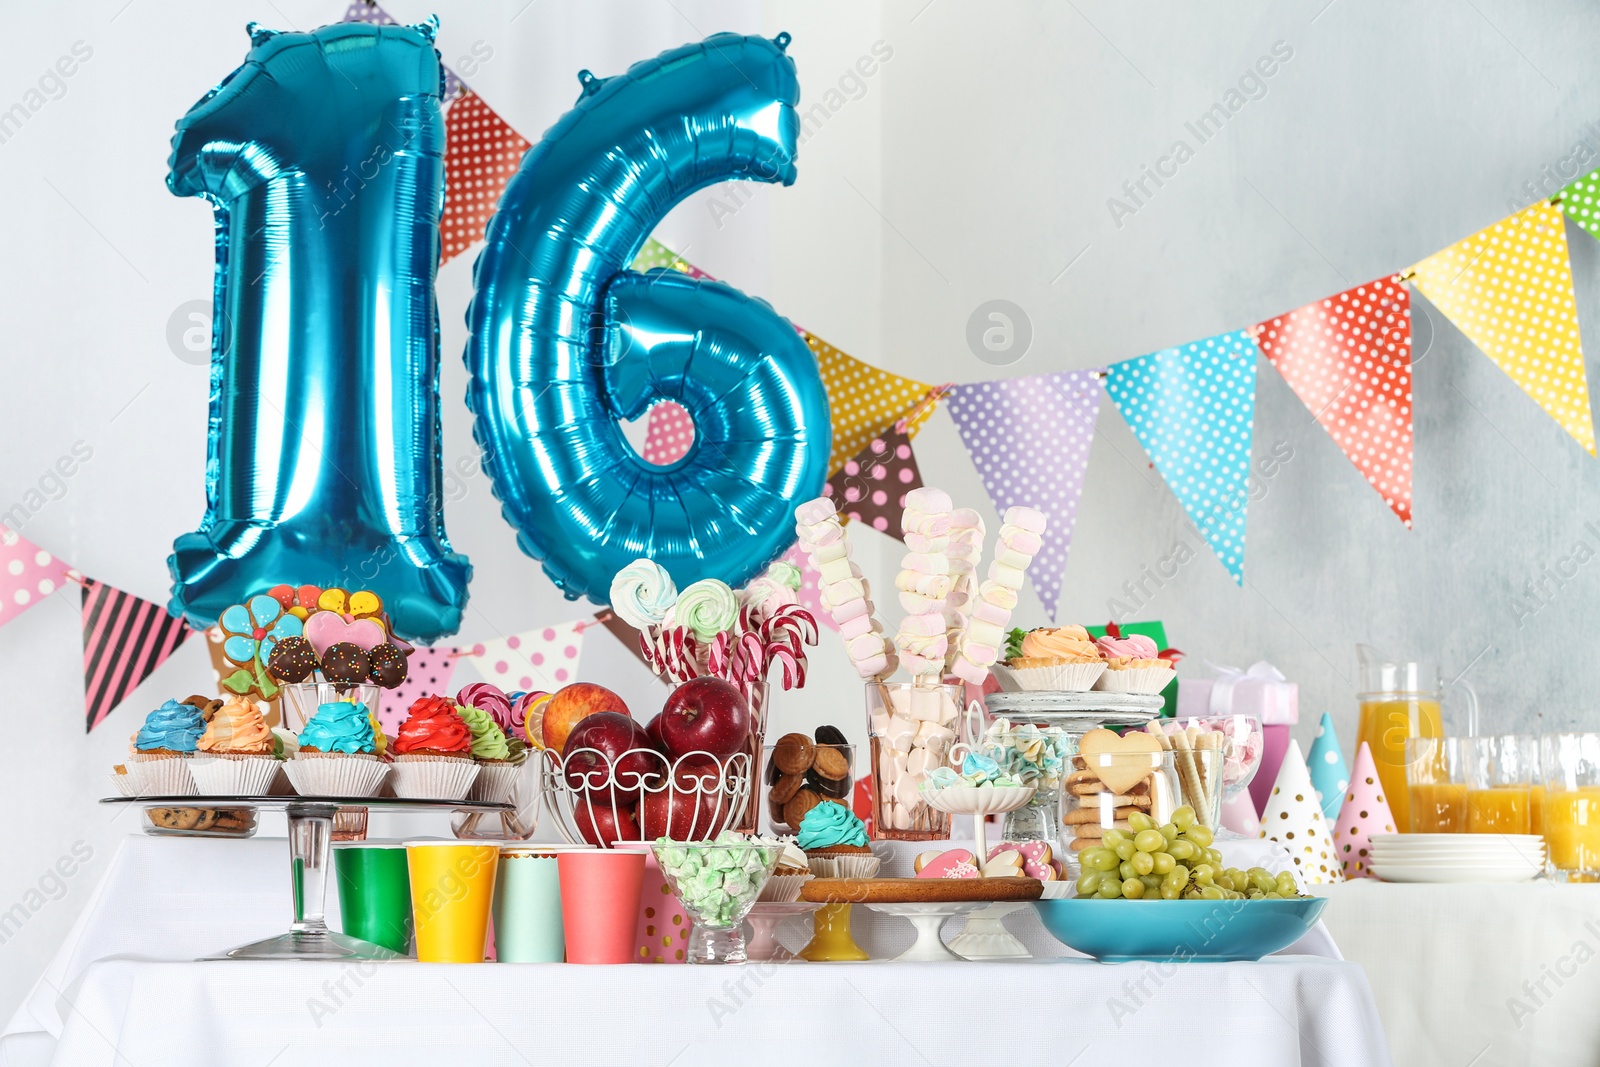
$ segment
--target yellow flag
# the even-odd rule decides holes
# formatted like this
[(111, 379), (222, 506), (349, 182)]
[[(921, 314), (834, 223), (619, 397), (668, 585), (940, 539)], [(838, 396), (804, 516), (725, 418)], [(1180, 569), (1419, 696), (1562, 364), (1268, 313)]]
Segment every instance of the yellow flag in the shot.
[(907, 433), (913, 436), (937, 405), (925, 403), (934, 387), (926, 383), (903, 377), (875, 368), (837, 349), (807, 332), (804, 337), (816, 357), (831, 410), (832, 446), (828, 469), (831, 475), (865, 448), (873, 438), (903, 417), (908, 418)]
[(1413, 267), (1415, 285), (1447, 317), (1592, 455), (1596, 452), (1570, 264), (1562, 216), (1552, 204), (1542, 201), (1437, 253)]

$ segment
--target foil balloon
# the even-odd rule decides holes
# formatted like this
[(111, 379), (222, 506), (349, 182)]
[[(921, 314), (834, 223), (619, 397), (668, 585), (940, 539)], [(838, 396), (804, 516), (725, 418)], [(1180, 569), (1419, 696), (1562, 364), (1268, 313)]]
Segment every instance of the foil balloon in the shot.
[[(614, 573), (643, 556), (667, 568), (680, 588), (710, 576), (737, 586), (758, 574), (793, 542), (793, 506), (821, 492), (830, 444), (829, 410), (815, 360), (792, 326), (765, 304), (725, 285), (665, 270), (639, 274), (626, 269), (658, 222), (687, 195), (723, 180), (740, 179), (793, 184), (799, 87), (785, 34), (775, 40), (720, 34), (647, 60), (608, 80), (582, 72), (580, 101), (526, 155), (503, 195), (475, 268), (475, 296), (468, 315), (469, 400), (484, 464), (520, 544), (567, 595), (605, 603)], [(664, 468), (648, 464), (630, 447), (619, 424), (665, 399), (682, 404), (695, 424), (695, 440), (683, 458)]]
[(206, 511), (198, 530), (178, 537), (169, 563), (175, 581), (170, 609), (198, 626), (210, 625), (227, 606), (278, 584), (363, 587), (381, 595), (398, 633), (425, 641), (457, 630), (472, 568), (452, 550), (442, 520), (437, 312), (434, 293), (443, 193), (444, 128), (440, 112), (441, 67), (432, 43), (435, 24), (406, 27), (346, 23), (303, 34), (250, 29), (253, 44), (244, 63), (178, 121), (167, 182), (174, 195), (203, 197), (216, 209), (216, 251)]

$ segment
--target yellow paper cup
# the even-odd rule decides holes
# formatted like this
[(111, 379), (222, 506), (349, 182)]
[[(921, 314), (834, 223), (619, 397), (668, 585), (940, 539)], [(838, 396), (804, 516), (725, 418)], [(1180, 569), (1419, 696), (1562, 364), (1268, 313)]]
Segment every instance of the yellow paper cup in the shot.
[(417, 955), (420, 962), (461, 963), (484, 962), (487, 931), (493, 900), (499, 853), (499, 845), (427, 840), (406, 842)]

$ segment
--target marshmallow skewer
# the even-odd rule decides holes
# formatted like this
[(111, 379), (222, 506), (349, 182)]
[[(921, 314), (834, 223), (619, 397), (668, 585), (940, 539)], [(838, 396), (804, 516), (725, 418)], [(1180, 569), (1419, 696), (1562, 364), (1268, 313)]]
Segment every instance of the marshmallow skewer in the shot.
[(974, 508), (959, 508), (952, 511), (949, 553), (952, 584), (945, 611), (947, 642), (945, 670), (950, 672), (959, 653), (959, 639), (966, 626), (976, 586), (976, 569), (983, 551), (986, 529), (982, 518)]
[(930, 675), (936, 683), (944, 668), (948, 645), (946, 605), (952, 586), (951, 562), (948, 554), (953, 505), (948, 493), (925, 485), (906, 494), (902, 525), (908, 551), (895, 582), (901, 604), (907, 613), (895, 637), (900, 661), (918, 684)]
[(818, 588), (821, 602), (838, 627), (853, 666), (862, 678), (881, 680), (893, 672), (897, 664), (892, 646), (884, 636), (882, 624), (876, 619), (868, 581), (852, 560), (849, 540), (832, 499), (820, 496), (796, 507), (796, 530), (802, 548), (819, 574)]
[(960, 639), (960, 647), (951, 670), (965, 681), (981, 685), (1004, 645), (1005, 634), (1029, 565), (1042, 546), (1042, 536), (1048, 521), (1043, 513), (1030, 507), (1014, 506), (1006, 510), (998, 536), (994, 559), (990, 563), (987, 580), (979, 586), (977, 599), (971, 603), (967, 625)]

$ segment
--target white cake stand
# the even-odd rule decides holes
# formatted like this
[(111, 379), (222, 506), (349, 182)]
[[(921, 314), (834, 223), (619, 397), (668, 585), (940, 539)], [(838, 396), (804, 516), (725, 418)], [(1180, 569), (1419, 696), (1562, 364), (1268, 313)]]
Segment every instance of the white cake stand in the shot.
[(983, 902), (920, 902), (916, 903), (873, 903), (864, 905), (877, 913), (909, 918), (916, 931), (916, 940), (912, 947), (896, 958), (898, 962), (941, 962), (962, 961), (964, 957), (953, 952), (945, 946), (940, 936), (941, 927), (950, 918), (968, 913), (983, 906)]
[[(987, 860), (986, 819), (988, 815), (1008, 813), (1029, 804), (1036, 792), (1036, 786), (1004, 787), (979, 787), (960, 785), (937, 790), (924, 790), (922, 796), (932, 808), (954, 814), (971, 814), (974, 818), (974, 857), (980, 865)], [(969, 915), (965, 929), (951, 943), (950, 948), (966, 959), (989, 960), (1031, 958), (1027, 948), (1003, 926), (1002, 918), (1023, 906), (1009, 901), (984, 905)]]

